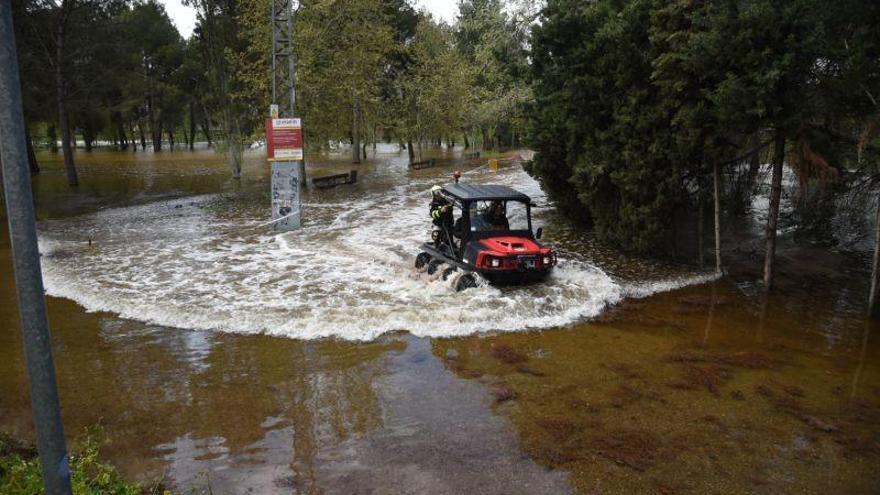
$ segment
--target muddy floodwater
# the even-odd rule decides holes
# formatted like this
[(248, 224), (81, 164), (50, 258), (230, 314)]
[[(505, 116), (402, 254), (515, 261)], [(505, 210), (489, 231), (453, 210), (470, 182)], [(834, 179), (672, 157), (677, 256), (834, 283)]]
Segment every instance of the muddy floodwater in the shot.
[[(268, 168), (260, 153), (249, 154), (241, 182), (231, 180), (220, 155), (211, 152), (77, 152), (81, 187), (68, 189), (58, 155), (40, 154), (43, 173), (35, 179), (41, 253), (65, 428), (72, 444), (91, 425), (103, 427), (103, 457), (133, 480), (156, 481), (183, 493), (505, 493), (878, 493), (880, 482), (880, 327), (864, 319), (869, 257), (865, 252), (828, 252), (807, 246), (782, 245), (778, 290), (767, 299), (756, 289), (761, 260), (733, 254), (731, 275), (718, 279), (694, 267), (628, 257), (594, 244), (588, 233), (560, 218), (539, 187), (515, 162), (490, 172), (479, 160), (417, 171), (408, 171), (406, 154), (381, 144), (358, 169), (358, 184), (304, 192), (304, 229), (279, 235), (261, 225), (269, 219)], [(508, 184), (533, 196), (535, 223), (559, 252), (560, 265), (545, 283), (500, 289), (485, 285), (456, 294), (448, 281), (413, 270), (413, 260), (429, 229), (427, 206), (431, 184), (447, 181), (453, 168), (462, 169), (464, 182)], [(0, 430), (25, 439), (33, 437), (6, 226), (0, 235)], [(311, 160), (307, 173), (313, 177), (349, 171), (344, 155)], [(742, 230), (761, 231), (757, 213)], [(459, 151), (433, 152), (440, 158), (458, 158)]]

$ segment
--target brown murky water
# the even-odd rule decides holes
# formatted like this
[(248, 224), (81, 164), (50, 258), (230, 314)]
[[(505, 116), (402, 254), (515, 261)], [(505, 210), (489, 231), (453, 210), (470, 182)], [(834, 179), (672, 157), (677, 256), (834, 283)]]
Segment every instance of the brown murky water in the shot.
[[(625, 258), (598, 248), (546, 208), (537, 214), (571, 265), (547, 285), (500, 292), (481, 287), (469, 302), (444, 293), (445, 288), (398, 268), (411, 262), (410, 244), (387, 240), (414, 237), (425, 206), (420, 191), (449, 170), (407, 172), (404, 155), (382, 153), (360, 168), (359, 186), (306, 194), (312, 221), (304, 235), (283, 241), (313, 255), (312, 244), (325, 247), (335, 261), (364, 235), (395, 254), (389, 259), (359, 261), (364, 280), (340, 260), (339, 272), (319, 274), (290, 265), (289, 274), (301, 284), (320, 277), (310, 294), (314, 320), (284, 311), (294, 289), (255, 276), (260, 266), (273, 266), (261, 253), (274, 245), (266, 232), (243, 234), (236, 228), (265, 222), (266, 168), (258, 155), (251, 156), (240, 184), (228, 180), (220, 158), (210, 152), (149, 154), (79, 153), (82, 187), (68, 192), (56, 157), (41, 156), (45, 171), (35, 182), (42, 238), (62, 245), (46, 255), (50, 286), (99, 311), (89, 312), (68, 298), (48, 298), (65, 427), (73, 440), (86, 425), (102, 424), (107, 436), (104, 456), (135, 479), (164, 479), (177, 490), (270, 493), (875, 493), (880, 485), (880, 376), (877, 327), (861, 319), (866, 280), (863, 257), (792, 249), (783, 252), (781, 290), (765, 302), (755, 294), (748, 269), (718, 282), (673, 289), (695, 279), (693, 270)], [(10, 268), (8, 238), (4, 229), (0, 247), (0, 429), (26, 438), (33, 435)], [(375, 227), (365, 218), (346, 221), (349, 210), (380, 210), (390, 201), (395, 210), (419, 209)], [(465, 178), (533, 187), (516, 168), (495, 176), (470, 163)], [(185, 281), (171, 283), (163, 273), (181, 269), (175, 260), (193, 255)], [(344, 162), (327, 159), (309, 169), (312, 176), (349, 168)], [(166, 305), (178, 324), (161, 324), (149, 310)], [(368, 286), (385, 282), (403, 297)], [(223, 299), (225, 290), (239, 294), (237, 301)], [(334, 324), (325, 328), (314, 322), (323, 316)], [(94, 236), (94, 248), (76, 247)], [(144, 252), (168, 250), (167, 257)]]

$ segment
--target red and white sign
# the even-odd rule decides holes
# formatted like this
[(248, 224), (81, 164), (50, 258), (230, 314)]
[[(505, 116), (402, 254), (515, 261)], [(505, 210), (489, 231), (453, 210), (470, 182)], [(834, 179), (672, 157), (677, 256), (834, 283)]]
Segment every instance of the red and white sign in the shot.
[(288, 118), (276, 119), (268, 118), (266, 122), (267, 152), (267, 157), (269, 161), (294, 161), (303, 159), (303, 142), (301, 118)]

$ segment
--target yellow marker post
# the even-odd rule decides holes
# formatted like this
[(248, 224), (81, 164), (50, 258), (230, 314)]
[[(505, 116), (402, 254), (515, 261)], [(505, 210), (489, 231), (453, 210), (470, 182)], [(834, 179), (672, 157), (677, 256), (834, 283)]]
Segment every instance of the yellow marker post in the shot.
[(499, 164), (497, 159), (495, 158), (491, 158), (493, 159), (489, 159), (488, 164), (489, 170), (494, 172), (498, 170), (498, 168)]

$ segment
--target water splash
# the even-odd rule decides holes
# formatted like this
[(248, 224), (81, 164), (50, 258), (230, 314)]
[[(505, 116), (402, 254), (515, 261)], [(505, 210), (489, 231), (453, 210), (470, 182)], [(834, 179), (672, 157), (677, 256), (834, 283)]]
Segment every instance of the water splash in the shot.
[[(315, 198), (306, 204), (308, 219), (301, 231), (276, 235), (254, 227), (265, 221), (259, 204), (238, 205), (221, 196), (202, 196), (106, 210), (88, 216), (42, 223), (40, 240), (46, 289), (49, 295), (72, 299), (91, 311), (107, 311), (128, 318), (164, 326), (242, 333), (258, 333), (304, 339), (335, 337), (350, 340), (371, 340), (386, 332), (401, 330), (420, 336), (441, 337), (492, 331), (512, 331), (563, 326), (593, 317), (625, 297), (643, 297), (650, 293), (708, 280), (704, 278), (682, 278), (633, 284), (619, 282), (587, 260), (563, 257), (552, 275), (542, 283), (520, 287), (498, 288), (485, 284), (457, 294), (443, 278), (418, 273), (411, 264), (428, 232), (426, 200), (432, 180), (431, 176), (388, 187), (369, 188), (346, 201), (331, 195), (326, 202)], [(505, 183), (525, 192), (541, 203), (545, 198), (537, 183), (517, 167), (497, 174), (471, 173), (468, 181)], [(87, 238), (96, 240), (90, 247)]]

